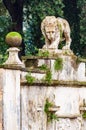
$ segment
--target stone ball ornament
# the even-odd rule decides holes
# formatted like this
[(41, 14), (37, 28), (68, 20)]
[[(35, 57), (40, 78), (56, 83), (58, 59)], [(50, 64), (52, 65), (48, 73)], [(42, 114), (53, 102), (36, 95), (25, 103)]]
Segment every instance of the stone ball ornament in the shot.
[(6, 39), (5, 40), (8, 45), (12, 47), (19, 47), (21, 45), (22, 41), (22, 36), (17, 32), (10, 32), (6, 35)]

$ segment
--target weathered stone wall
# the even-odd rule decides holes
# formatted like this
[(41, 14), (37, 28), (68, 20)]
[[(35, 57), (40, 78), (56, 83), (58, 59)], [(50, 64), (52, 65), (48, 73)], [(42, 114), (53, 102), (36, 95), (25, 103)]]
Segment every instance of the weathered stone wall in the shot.
[[(44, 85), (38, 86), (30, 86), (26, 85), (28, 86), (21, 86), (21, 98), (22, 122), (22, 130), (59, 130), (86, 130), (86, 121), (82, 118), (82, 114), (81, 113), (80, 108), (83, 104), (83, 99), (85, 99), (86, 101), (86, 90), (85, 86), (82, 86), (80, 89), (78, 86), (72, 87), (74, 86), (69, 86), (65, 87), (63, 84), (63, 86), (57, 85), (59, 86), (42, 86)], [(60, 106), (60, 109), (55, 111), (57, 112), (55, 114), (58, 116), (59, 120), (60, 121), (47, 122), (47, 117), (45, 111), (44, 113), (44, 109), (45, 103), (47, 98), (52, 102), (56, 105), (54, 106)]]
[[(64, 58), (63, 61), (63, 69), (59, 71), (56, 72), (54, 69), (54, 63), (55, 59), (49, 59), (43, 60), (43, 62), (47, 61), (47, 64), (51, 66), (49, 66), (52, 73), (52, 83), (50, 84), (43, 81), (44, 76), (45, 77), (46, 73), (37, 72), (31, 71), (31, 75), (36, 79), (34, 83), (32, 85), (28, 84), (25, 77), (28, 72), (27, 68), (21, 68), (24, 67), (19, 64), (4, 64), (0, 70), (0, 95), (1, 93), (0, 100), (0, 118), (1, 128), (3, 125), (3, 130), (86, 130), (86, 121), (82, 116), (84, 110), (86, 113), (86, 82), (85, 67), (85, 63), (80, 63), (77, 67), (74, 60), (74, 63), (72, 57), (68, 56), (61, 56)], [(49, 110), (50, 112), (55, 114), (59, 119), (59, 121), (53, 120), (52, 122), (48, 122), (48, 118), (44, 110), (46, 102), (47, 98), (54, 106)], [(41, 58), (38, 62), (39, 66), (41, 63)]]
[(0, 68), (0, 130), (20, 130), (20, 70), (6, 69), (4, 69)]
[[(86, 111), (86, 84), (85, 67), (85, 63), (80, 62), (79, 64), (76, 64), (76, 58), (72, 57), (73, 56), (60, 55), (59, 57), (63, 59), (63, 69), (59, 71), (55, 71), (54, 66), (55, 59), (53, 58), (38, 59), (38, 66), (40, 66), (44, 64), (48, 65), (52, 73), (52, 81), (51, 85), (44, 83), (43, 83), (41, 79), (46, 76), (43, 74), (42, 74), (35, 72), (31, 73), (31, 76), (35, 77), (35, 78), (37, 82), (34, 84), (30, 86), (25, 79), (26, 72), (22, 72), (21, 75), (21, 110), (22, 114), (21, 130), (36, 130), (34, 129), (41, 130), (86, 130), (86, 122), (84, 118), (82, 118), (83, 111)], [(59, 121), (53, 120), (55, 121), (49, 122), (47, 120), (47, 116), (45, 112), (44, 113), (45, 102), (46, 104), (46, 99), (47, 99), (54, 104), (54, 107), (51, 112), (55, 111), (55, 115), (57, 115), (59, 119)], [(56, 108), (61, 107), (58, 109)]]

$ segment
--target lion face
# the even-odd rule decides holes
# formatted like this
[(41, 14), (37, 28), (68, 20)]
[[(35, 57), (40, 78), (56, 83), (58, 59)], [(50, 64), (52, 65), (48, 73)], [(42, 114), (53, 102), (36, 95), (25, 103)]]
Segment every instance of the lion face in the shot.
[(51, 41), (51, 42), (55, 40), (56, 34), (56, 27), (54, 25), (50, 25), (45, 27), (45, 32), (47, 39)]

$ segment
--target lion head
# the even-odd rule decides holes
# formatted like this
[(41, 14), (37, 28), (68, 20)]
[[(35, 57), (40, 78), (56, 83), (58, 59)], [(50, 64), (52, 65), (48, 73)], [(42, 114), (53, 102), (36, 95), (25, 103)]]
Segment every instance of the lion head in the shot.
[(54, 42), (55, 40), (59, 35), (60, 38), (60, 32), (57, 20), (55, 16), (48, 16), (42, 21), (41, 26), (42, 34), (44, 35), (45, 39), (48, 43), (48, 44), (52, 44), (53, 40)]

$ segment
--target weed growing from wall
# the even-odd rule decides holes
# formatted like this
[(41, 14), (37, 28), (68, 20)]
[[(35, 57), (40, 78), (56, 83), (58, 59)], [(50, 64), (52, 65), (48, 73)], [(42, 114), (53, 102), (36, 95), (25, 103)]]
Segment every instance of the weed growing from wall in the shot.
[(57, 71), (62, 70), (63, 66), (63, 59), (61, 58), (57, 58), (54, 63), (54, 69)]
[(46, 74), (44, 80), (45, 83), (51, 84), (52, 80), (52, 74), (50, 70), (48, 69), (46, 72)]
[(44, 57), (48, 57), (49, 55), (49, 51), (45, 50), (46, 51), (39, 50), (37, 56)]
[(48, 101), (48, 99), (46, 99), (46, 102), (44, 107), (44, 111), (47, 115), (47, 120), (48, 122), (52, 122), (54, 120), (58, 120), (58, 118), (55, 114), (54, 112), (50, 111), (50, 107), (51, 108), (55, 105), (53, 103)]
[(43, 65), (39, 66), (39, 69), (42, 70), (47, 71), (48, 70), (48, 66), (45, 64), (41, 64)]
[(31, 76), (31, 74), (29, 72), (26, 76), (26, 79), (27, 81), (30, 85), (33, 84), (34, 80), (35, 82), (35, 77)]
[(86, 119), (86, 111), (84, 111), (82, 115), (83, 118)]

